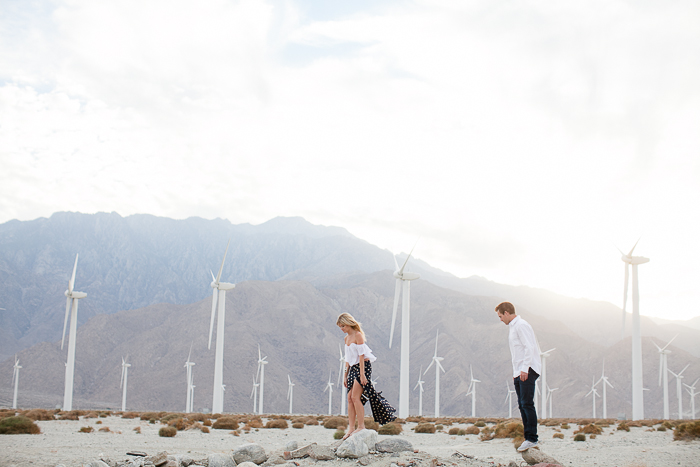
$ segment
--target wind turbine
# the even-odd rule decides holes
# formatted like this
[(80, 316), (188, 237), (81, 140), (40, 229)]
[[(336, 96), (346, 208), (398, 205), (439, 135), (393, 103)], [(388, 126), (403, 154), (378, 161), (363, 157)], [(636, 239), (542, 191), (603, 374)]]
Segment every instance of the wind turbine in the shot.
[(678, 408), (679, 419), (683, 419), (682, 404), (682, 380), (685, 376), (682, 376), (683, 372), (690, 366), (688, 364), (677, 374), (670, 370), (667, 370), (673, 374), (676, 379), (677, 390)]
[(632, 344), (632, 397), (633, 403), (632, 416), (633, 420), (640, 420), (644, 419), (644, 409), (642, 352), (640, 328), (639, 301), (638, 276), (638, 265), (649, 262), (649, 259), (641, 256), (632, 256), (634, 250), (639, 240), (638, 240), (628, 254), (622, 253), (622, 260), (625, 264), (625, 278), (623, 300), (623, 336), (624, 332), (625, 309), (627, 300), (627, 296), (629, 277), (629, 266), (632, 265), (632, 301), (633, 309)]
[(190, 387), (190, 397), (189, 404), (192, 411), (194, 411), (194, 402), (193, 404), (194, 398), (194, 390), (196, 387), (193, 382), (193, 373), (192, 375)]
[(295, 384), (291, 382), (291, 378), (288, 374), (288, 380), (289, 384), (288, 389), (287, 398), (289, 401), (289, 414), (292, 414), (293, 400), (293, 388)]
[(548, 396), (547, 396), (549, 403), (549, 418), (553, 418), (552, 411), (552, 401), (553, 397), (552, 396), (553, 392), (559, 389), (560, 388), (551, 388), (547, 385)]
[(332, 370), (330, 373), (329, 371), (329, 379), (325, 389), (324, 388), (324, 392), (329, 391), (328, 410), (328, 415), (332, 415), (332, 400), (333, 384), (331, 381)]
[(265, 366), (268, 362), (266, 360), (268, 356), (262, 357), (260, 347), (258, 343), (259, 356), (258, 363), (258, 372), (260, 384), (259, 395), (259, 401), (258, 414), (264, 414), (263, 408), (264, 388), (264, 370)]
[[(604, 369), (604, 360), (603, 362), (603, 370), (601, 378), (594, 384), (596, 385), (602, 382), (602, 390), (603, 396), (602, 394), (603, 408), (603, 419), (607, 419), (607, 410), (606, 389), (606, 385), (614, 389), (613, 385), (609, 382), (607, 377), (605, 376)], [(551, 412), (550, 415), (551, 418)]]
[(516, 393), (515, 389), (511, 389), (509, 384), (507, 383), (506, 382), (507, 389), (507, 393), (506, 398), (504, 402), (508, 402), (509, 414), (508, 418), (513, 418), (512, 411), (512, 395)]
[(419, 274), (405, 271), (405, 268), (412, 254), (413, 248), (400, 268), (394, 255), (395, 270), (393, 274), (396, 279), (395, 293), (390, 334), (389, 348), (391, 348), (393, 341), (393, 337), (400, 293), (403, 285), (401, 336), (400, 369), (399, 394), (399, 403), (398, 414), (399, 418), (406, 418), (409, 414), (409, 365), (410, 343), (410, 281), (421, 278)]
[(424, 390), (423, 385), (424, 381), (422, 381), (421, 377), (423, 374), (422, 367), (421, 367), (419, 372), (419, 376), (418, 381), (414, 389), (420, 388), (419, 393), (419, 408), (418, 415), (422, 417), (422, 410), (423, 394)]
[(229, 241), (219, 271), (216, 277), (211, 273), (213, 280), (210, 285), (213, 290), (212, 305), (208, 349), (211, 349), (212, 336), (213, 332), (218, 294), (218, 310), (215, 361), (212, 413), (223, 413), (223, 366), (224, 344), (225, 316), (225, 301), (226, 291), (234, 288), (235, 284), (220, 282), (224, 264), (230, 243), (230, 239)]
[(699, 377), (692, 385), (685, 384), (683, 385), (687, 387), (686, 391), (690, 394), (691, 400), (691, 419), (695, 419), (695, 412), (696, 414), (695, 405), (695, 397), (697, 393), (695, 391), (695, 386), (700, 379)]
[(19, 369), (23, 368), (18, 364), (20, 363), (16, 355), (15, 359), (15, 363), (13, 369), (13, 380), (14, 386), (13, 403), (12, 408), (15, 409), (17, 408), (18, 382), (19, 376)]
[[(555, 350), (555, 347), (545, 352), (540, 351), (541, 361), (541, 366), (542, 386), (544, 389), (548, 388), (547, 383), (547, 365), (546, 367), (547, 357), (551, 356), (549, 354)], [(539, 418), (543, 419), (547, 418), (547, 406), (546, 401), (548, 394), (546, 390), (541, 391), (541, 413), (538, 412)]]
[(346, 415), (347, 389), (344, 383), (341, 387), (341, 380), (343, 376), (345, 364), (345, 360), (343, 352), (340, 343), (339, 345), (339, 352), (340, 356), (339, 360), (340, 364), (338, 380), (337, 381), (337, 385), (339, 389), (342, 387), (341, 394), (342, 394), (341, 399), (341, 415)]
[[(122, 356), (122, 370), (121, 375), (120, 388), (123, 388), (122, 401), (122, 407), (121, 409), (123, 413), (125, 411), (127, 391), (128, 369), (132, 364), (127, 363), (125, 359)], [(127, 358), (128, 360), (128, 355)]]
[(253, 413), (257, 413), (257, 408), (258, 410), (257, 403), (257, 397), (259, 384), (254, 377), (253, 382), (253, 389), (252, 389), (250, 398), (253, 398), (253, 403), (254, 401), (253, 408)]
[(74, 291), (74, 286), (78, 260), (78, 253), (76, 256), (73, 272), (68, 285), (68, 289), (64, 293), (67, 298), (61, 349), (63, 349), (69, 314), (70, 314), (70, 325), (68, 351), (68, 356), (66, 364), (63, 410), (68, 411), (72, 410), (72, 403), (75, 361), (75, 355), (77, 328), (77, 322), (78, 300), (87, 297), (86, 293)]
[(439, 418), (440, 414), (440, 369), (444, 374), (445, 370), (440, 363), (444, 358), (437, 356), (438, 338), (439, 330), (436, 333), (436, 340), (435, 351), (434, 355), (430, 364), (426, 369), (424, 375), (435, 362), (436, 366), (435, 400), (435, 412), (434, 416)]
[(592, 395), (592, 418), (596, 419), (596, 409), (595, 398), (600, 396), (597, 391), (595, 387), (596, 385), (594, 378), (593, 377), (592, 383), (591, 390), (587, 393), (585, 397)]
[(471, 417), (475, 417), (476, 399), (476, 384), (482, 381), (475, 379), (473, 375), (472, 367), (470, 364), (470, 384), (468, 388), (467, 396), (471, 395), (471, 402), (472, 408)]
[(192, 396), (193, 382), (193, 378), (192, 367), (196, 364), (190, 361), (191, 356), (192, 344), (189, 352), (187, 361), (184, 366), (186, 367), (187, 385), (186, 407), (185, 412), (190, 414), (193, 410), (192, 405), (193, 398)]
[(662, 348), (660, 347), (654, 342), (654, 344), (658, 350), (660, 359), (659, 364), (659, 385), (663, 385), (663, 418), (666, 420), (670, 419), (668, 386), (668, 363), (667, 358), (671, 351), (666, 348), (674, 341), (677, 335)]

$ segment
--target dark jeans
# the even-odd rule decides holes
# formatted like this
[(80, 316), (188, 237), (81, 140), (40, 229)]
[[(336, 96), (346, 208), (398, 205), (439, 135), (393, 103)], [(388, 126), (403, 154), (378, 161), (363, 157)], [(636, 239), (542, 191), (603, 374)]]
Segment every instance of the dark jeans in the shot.
[(523, 423), (524, 429), (524, 438), (529, 441), (534, 442), (538, 442), (537, 427), (537, 416), (534, 404), (535, 390), (535, 383), (539, 375), (531, 368), (529, 368), (527, 381), (521, 381), (519, 377), (514, 378), (514, 385), (518, 401), (518, 405)]

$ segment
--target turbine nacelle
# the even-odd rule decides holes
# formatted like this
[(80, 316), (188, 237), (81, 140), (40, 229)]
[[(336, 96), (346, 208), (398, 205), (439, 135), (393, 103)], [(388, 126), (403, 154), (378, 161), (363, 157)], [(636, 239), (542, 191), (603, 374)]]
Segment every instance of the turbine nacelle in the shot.
[(398, 269), (393, 274), (394, 277), (400, 280), (415, 280), (420, 278), (420, 274), (412, 272), (405, 272), (401, 273)]
[(621, 258), (623, 262), (624, 262), (631, 265), (637, 265), (646, 263), (650, 261), (650, 259), (645, 257), (637, 256), (631, 256), (623, 255)]

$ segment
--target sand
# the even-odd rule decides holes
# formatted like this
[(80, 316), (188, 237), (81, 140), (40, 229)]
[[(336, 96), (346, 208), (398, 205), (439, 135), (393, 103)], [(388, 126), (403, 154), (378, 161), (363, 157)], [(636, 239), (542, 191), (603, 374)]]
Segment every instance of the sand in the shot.
[[(325, 445), (338, 444), (333, 438), (334, 431), (320, 426), (306, 426), (302, 429), (261, 429), (234, 437), (229, 430), (212, 430), (208, 435), (197, 430), (182, 431), (172, 438), (163, 438), (158, 435), (160, 424), (150, 424), (146, 421), (111, 416), (106, 418), (82, 419), (78, 421), (37, 421), (42, 433), (38, 435), (0, 435), (0, 466), (55, 466), (62, 463), (68, 467), (78, 466), (101, 457), (124, 460), (128, 451), (143, 451), (150, 455), (163, 451), (173, 454), (187, 454), (194, 458), (205, 457), (210, 453), (225, 453), (245, 443), (259, 443), (269, 453), (282, 450), (289, 441), (296, 441), (300, 447), (313, 442)], [(560, 461), (565, 466), (608, 466), (635, 467), (700, 466), (700, 441), (684, 442), (673, 441), (672, 430), (664, 432), (650, 431), (647, 427), (631, 428), (631, 432), (617, 431), (613, 425), (595, 439), (582, 442), (573, 442), (574, 427), (563, 431), (565, 439), (553, 439), (554, 428), (539, 426), (541, 450)], [(417, 434), (412, 431), (415, 423), (406, 423), (401, 437), (411, 442), (421, 453), (424, 462), (426, 455), (440, 458), (444, 462), (473, 466), (489, 466), (506, 465), (512, 461), (525, 465), (520, 455), (515, 452), (511, 439), (499, 439), (483, 442), (476, 435), (456, 436), (445, 433)], [(317, 461), (305, 459), (300, 462), (303, 467), (319, 463), (326, 467), (346, 467), (358, 464), (353, 460)], [(412, 454), (404, 453), (400, 459), (377, 455), (374, 459), (376, 467), (388, 467), (397, 460), (410, 461)], [(91, 426), (96, 430), (91, 433), (79, 433), (80, 427)], [(102, 427), (109, 427), (110, 432), (98, 432)], [(465, 428), (469, 425), (455, 424), (451, 426)], [(141, 427), (140, 435), (134, 431), (134, 427)], [(457, 453), (473, 457), (462, 459)], [(380, 435), (379, 440), (389, 437)]]

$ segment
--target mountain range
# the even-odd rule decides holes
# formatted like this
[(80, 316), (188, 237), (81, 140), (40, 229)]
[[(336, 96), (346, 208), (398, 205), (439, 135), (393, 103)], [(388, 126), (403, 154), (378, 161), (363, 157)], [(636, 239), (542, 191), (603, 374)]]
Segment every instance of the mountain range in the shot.
[[(183, 410), (185, 389), (184, 363), (191, 344), (195, 363), (195, 405), (199, 410), (211, 406), (214, 352), (206, 349), (211, 302), (210, 269), (217, 270), (229, 237), (232, 242), (221, 279), (239, 284), (227, 294), (225, 379), (225, 411), (250, 411), (253, 403), (249, 398), (256, 367), (258, 343), (267, 357), (265, 411), (286, 411), (287, 373), (295, 383), (295, 412), (325, 413), (328, 395), (321, 393), (331, 371), (336, 384), (341, 333), (334, 327), (337, 314), (346, 310), (363, 321), (372, 347), (380, 358), (374, 368), (379, 390), (398, 405), (399, 324), (392, 349), (387, 348), (393, 298), (392, 255), (336, 227), (315, 226), (300, 218), (277, 218), (257, 226), (196, 218), (174, 220), (145, 215), (57, 213), (49, 218), (25, 222), (13, 221), (0, 225), (0, 305), (0, 352), (4, 360), (0, 365), (0, 405), (9, 401), (13, 356), (17, 352), (23, 366), (20, 378), (25, 404), (52, 407), (62, 400), (65, 353), (60, 347), (66, 287), (76, 253), (80, 254), (75, 289), (89, 293), (80, 303), (74, 406), (117, 407), (121, 397), (118, 385), (121, 357), (129, 354), (129, 406), (144, 410)], [(413, 258), (408, 266), (423, 277), (413, 283), (411, 297), (411, 386), (417, 381), (417, 365), (428, 366), (433, 352), (436, 332), (440, 331), (440, 353), (447, 371), (441, 379), (442, 413), (467, 416), (471, 401), (465, 397), (470, 364), (479, 380), (477, 415), (507, 415), (504, 401), (509, 370), (506, 327), (496, 319), (493, 307), (504, 298), (513, 302), (536, 330), (542, 349), (557, 348), (548, 361), (550, 387), (560, 387), (554, 397), (554, 416), (590, 416), (590, 380), (599, 378), (603, 359), (615, 390), (608, 389), (608, 414), (630, 413), (630, 340), (621, 336), (621, 310), (612, 304), (565, 297), (539, 289), (498, 284), (479, 277), (459, 278)], [(686, 374), (691, 382), (699, 375), (700, 331), (677, 323), (659, 324), (643, 317), (646, 402), (648, 416), (661, 410), (657, 352), (652, 342), (664, 343), (677, 334), (669, 364), (675, 372), (689, 363)], [(425, 376), (424, 413), (432, 413), (433, 370)], [(413, 391), (410, 404), (414, 413), (418, 395)], [(675, 391), (671, 388), (673, 413)]]

